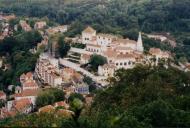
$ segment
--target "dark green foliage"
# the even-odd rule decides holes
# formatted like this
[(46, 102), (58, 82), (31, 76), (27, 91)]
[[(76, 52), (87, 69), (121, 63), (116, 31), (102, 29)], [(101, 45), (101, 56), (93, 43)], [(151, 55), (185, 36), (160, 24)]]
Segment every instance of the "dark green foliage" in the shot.
[(49, 89), (47, 90), (46, 90), (40, 93), (37, 98), (36, 101), (36, 105), (38, 108), (48, 105), (52, 104), (59, 101), (64, 101), (65, 97), (65, 95), (63, 91), (58, 89)]
[(65, 57), (70, 49), (70, 44), (69, 44), (65, 42), (64, 41), (64, 37), (61, 36), (58, 41), (58, 49), (60, 57), (63, 57), (61, 58)]
[(86, 45), (81, 43), (75, 43), (71, 45), (73, 47), (83, 49), (87, 46)]
[(37, 54), (35, 55), (29, 52), (29, 49), (36, 47), (36, 44), (41, 41), (42, 38), (39, 32), (35, 31), (30, 31), (32, 32), (22, 32), (17, 35), (11, 36), (6, 38), (0, 42), (0, 55), (6, 57), (5, 62), (5, 63), (9, 65), (9, 69), (5, 71), (0, 71), (0, 74), (2, 74), (0, 78), (0, 86), (4, 88), (6, 90), (7, 86), (10, 84), (15, 84), (13, 85), (19, 84), (19, 79), (18, 79), (22, 73), (25, 73), (29, 71), (33, 71), (35, 67), (35, 66), (38, 56)]
[[(61, 127), (64, 123), (66, 127), (67, 126), (71, 126), (70, 125), (76, 126), (75, 125), (74, 121), (69, 118), (65, 118), (58, 116), (54, 113), (33, 113), (35, 114), (25, 115), (19, 115), (14, 118), (7, 119), (2, 121), (0, 121), (0, 127)], [(73, 128), (75, 127), (70, 127)]]
[[(190, 25), (190, 17), (189, 13), (190, 7), (190, 0), (126, 0), (112, 0), (108, 2), (107, 0), (86, 0), (82, 2), (80, 1), (70, 2), (66, 1), (54, 0), (54, 3), (50, 0), (36, 1), (21, 1), (19, 2), (2, 0), (2, 4), (0, 10), (7, 13), (14, 13), (18, 15), (24, 16), (35, 17), (46, 17), (53, 21), (63, 24), (72, 24), (69, 30), (65, 35), (73, 37), (77, 34), (80, 34), (83, 29), (88, 25), (90, 25), (95, 28), (99, 32), (108, 33), (112, 33), (124, 36), (137, 41), (137, 36), (139, 31), (148, 33), (157, 32), (169, 32), (177, 39), (177, 43), (188, 45), (188, 39), (182, 39), (182, 37), (189, 37)], [(171, 51), (176, 53), (176, 59), (179, 59), (181, 57), (185, 57), (190, 60), (189, 46), (182, 46), (180, 45), (174, 50), (166, 45), (161, 44), (157, 40), (154, 47), (160, 47)], [(151, 42), (146, 39), (145, 42), (145, 48), (151, 47), (154, 41)]]
[[(9, 124), (13, 125), (22, 126), (25, 124), (25, 126), (60, 126), (72, 128), (78, 127), (89, 128), (124, 128), (128, 127), (133, 128), (161, 127), (190, 127), (190, 108), (189, 104), (190, 94), (189, 96), (190, 87), (188, 86), (184, 87), (184, 84), (187, 85), (190, 83), (190, 74), (182, 72), (176, 69), (170, 68), (166, 69), (162, 67), (157, 67), (153, 68), (149, 67), (138, 66), (137, 68), (126, 70), (119, 70), (116, 74), (115, 80), (112, 80), (112, 87), (98, 92), (91, 107), (89, 108), (84, 108), (83, 102), (81, 101), (81, 97), (76, 94), (72, 94), (73, 99), (70, 96), (70, 109), (75, 113), (71, 119), (59, 118), (56, 116), (52, 116), (50, 119), (48, 115), (29, 116), (25, 116), (22, 118), (17, 118), (10, 120), (4, 120), (0, 122), (0, 126), (5, 126)], [(46, 99), (54, 99), (53, 97), (49, 97)], [(53, 94), (52, 92), (47, 94)], [(19, 124), (20, 120), (22, 123)], [(57, 117), (55, 120), (54, 117)], [(86, 110), (83, 112), (82, 110)]]
[(85, 102), (85, 98), (83, 97), (84, 96), (78, 93), (73, 93), (69, 96), (68, 101), (69, 103), (73, 101), (73, 100), (77, 98), (78, 99), (79, 99), (83, 102)]
[[(172, 68), (166, 69), (162, 67), (158, 67), (154, 68), (140, 66), (133, 69), (127, 70), (120, 70), (116, 73), (115, 80), (112, 81), (112, 86), (114, 87), (109, 88), (105, 91), (103, 91), (96, 95), (95, 101), (90, 112), (90, 116), (93, 120), (97, 119), (104, 120), (108, 120), (105, 124), (109, 124), (113, 121), (108, 118), (113, 117), (118, 121), (111, 127), (117, 127), (123, 120), (123, 118), (129, 117), (138, 124), (142, 127), (151, 127), (149, 126), (158, 127), (190, 127), (190, 122), (189, 124), (190, 116), (189, 105), (187, 102), (189, 98), (189, 94), (187, 93), (190, 89), (188, 86), (184, 87), (184, 85), (188, 85), (190, 82), (190, 74), (182, 72), (178, 70)], [(98, 120), (95, 124), (100, 122)]]
[(5, 103), (7, 103), (5, 101), (1, 99), (0, 102), (0, 108), (5, 107)]
[(93, 78), (87, 77), (89, 76), (84, 76), (84, 77), (83, 81), (89, 85), (89, 90), (92, 94), (96, 89), (96, 86), (92, 79)]
[(74, 98), (74, 100), (70, 102), (70, 109), (76, 114), (72, 115), (73, 117), (73, 119), (77, 127), (79, 127), (80, 126), (79, 119), (81, 113), (84, 106), (83, 102), (79, 99), (78, 98)]
[(95, 55), (92, 55), (89, 61), (89, 62), (92, 66), (92, 69), (96, 71), (98, 69), (98, 65), (99, 66), (103, 65), (107, 63), (107, 59), (104, 57), (103, 56), (94, 54)]

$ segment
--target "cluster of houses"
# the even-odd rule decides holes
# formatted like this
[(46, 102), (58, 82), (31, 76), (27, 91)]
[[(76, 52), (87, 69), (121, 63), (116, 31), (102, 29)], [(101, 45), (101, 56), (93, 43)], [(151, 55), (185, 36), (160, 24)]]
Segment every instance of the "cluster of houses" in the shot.
[(64, 67), (60, 67), (59, 60), (54, 58), (50, 55), (48, 53), (44, 53), (42, 54), (41, 54), (36, 65), (35, 72), (36, 75), (39, 80), (44, 84), (49, 85), (52, 87), (57, 88), (61, 88), (64, 90), (69, 90), (71, 91), (66, 91), (71, 93), (74, 92), (82, 94), (88, 94), (89, 92), (89, 87), (84, 81), (83, 83), (84, 76), (81, 75), (81, 74), (70, 68)]
[[(3, 119), (9, 117), (13, 117), (17, 115), (18, 114), (28, 114), (32, 112), (36, 107), (36, 99), (38, 95), (42, 90), (39, 87), (36, 81), (35, 79), (34, 81), (34, 77), (33, 73), (29, 72), (25, 74), (23, 74), (20, 76), (20, 80), (21, 86), (16, 86), (14, 90), (15, 90), (15, 93), (9, 97), (9, 101), (5, 93), (2, 91), (0, 91), (0, 101), (5, 104), (0, 109), (0, 119)], [(56, 110), (56, 112), (60, 114), (64, 114), (64, 116), (70, 116), (74, 113), (73, 112), (68, 110), (69, 109), (69, 105), (64, 101), (60, 101), (53, 104), (54, 105), (49, 105), (39, 108), (37, 113), (43, 113), (52, 112)], [(59, 110), (55, 109), (59, 107), (60, 108)]]
[(16, 86), (14, 90), (15, 90), (15, 94), (14, 94), (9, 97), (10, 98), (7, 102), (6, 94), (3, 94), (2, 92), (2, 98), (5, 102), (5, 106), (0, 109), (0, 114), (1, 118), (5, 118), (7, 117), (14, 116), (19, 113), (23, 113), (25, 114), (29, 113), (34, 109), (36, 105), (35, 103), (38, 94), (40, 90), (38, 85), (34, 79), (33, 74), (31, 72), (27, 72), (29, 73), (23, 74), (20, 76), (20, 80), (21, 86)]
[(13, 32), (10, 27), (9, 22), (11, 20), (16, 18), (16, 16), (14, 15), (8, 15), (0, 14), (0, 21), (1, 25), (0, 36), (0, 40), (2, 40), (6, 37), (11, 35), (12, 33), (13, 35)]
[[(19, 24), (22, 29), (23, 30), (27, 32), (32, 30), (33, 29), (30, 25), (26, 20), (21, 20), (20, 19)], [(34, 28), (36, 30), (40, 30), (44, 29), (47, 25), (48, 24), (44, 21), (37, 21), (36, 23), (35, 21)], [(16, 25), (15, 28), (16, 31), (18, 29), (18, 25)]]

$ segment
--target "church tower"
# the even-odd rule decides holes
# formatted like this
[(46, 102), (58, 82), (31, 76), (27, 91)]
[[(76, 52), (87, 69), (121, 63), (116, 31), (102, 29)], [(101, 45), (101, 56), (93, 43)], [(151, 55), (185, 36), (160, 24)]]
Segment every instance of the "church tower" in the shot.
[(137, 51), (142, 52), (144, 51), (143, 43), (142, 39), (141, 32), (139, 32), (139, 35), (137, 43)]

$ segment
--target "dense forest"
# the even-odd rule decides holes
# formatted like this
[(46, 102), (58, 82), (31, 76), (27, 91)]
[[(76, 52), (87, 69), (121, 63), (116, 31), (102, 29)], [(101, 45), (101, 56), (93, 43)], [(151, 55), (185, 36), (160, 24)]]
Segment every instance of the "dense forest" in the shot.
[(7, 119), (0, 122), (0, 126), (13, 126), (22, 127), (20, 126), (28, 127), (26, 126), (35, 127), (52, 127), (81, 128), (124, 128), (128, 127), (133, 128), (165, 127), (190, 127), (190, 102), (189, 104), (190, 96), (189, 92), (190, 90), (190, 73), (185, 73), (175, 69), (171, 68), (166, 69), (162, 66), (156, 67), (149, 67), (137, 66), (136, 68), (127, 70), (121, 70), (117, 71), (115, 77), (110, 80), (112, 87), (108, 88), (103, 91), (99, 90), (91, 106), (82, 108), (82, 112), (79, 113), (77, 118), (71, 117), (70, 118), (63, 116), (62, 117), (58, 116), (54, 113), (36, 114), (36, 113), (28, 115), (18, 115), (18, 117), (12, 118)]
[(175, 39), (177, 43), (177, 48), (170, 48), (160, 45), (156, 42), (149, 40), (144, 36), (145, 43), (145, 47), (149, 49), (149, 43), (158, 47), (169, 49), (171, 51), (176, 54), (177, 60), (181, 57), (186, 57), (190, 62), (190, 37), (190, 12), (190, 0), (75, 0), (77, 1), (71, 0), (72, 1), (64, 0), (54, 0), (53, 2), (50, 0), (29, 0), (25, 1), (5, 0), (1, 0), (0, 5), (0, 11), (8, 13), (14, 13), (19, 16), (40, 17), (46, 17), (52, 20), (61, 24), (70, 24), (71, 26), (70, 30), (67, 34), (67, 36), (74, 36), (82, 31), (87, 25), (91, 25), (99, 32), (112, 33), (120, 35), (131, 38), (137, 40), (138, 32), (141, 31), (145, 33), (154, 33), (152, 32), (161, 33), (170, 33)]

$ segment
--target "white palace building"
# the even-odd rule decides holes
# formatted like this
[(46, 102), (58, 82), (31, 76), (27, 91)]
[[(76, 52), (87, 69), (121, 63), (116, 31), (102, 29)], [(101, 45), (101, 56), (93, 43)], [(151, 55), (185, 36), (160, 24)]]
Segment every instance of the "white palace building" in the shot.
[(132, 40), (128, 39), (124, 39), (120, 37), (114, 36), (116, 35), (97, 33), (93, 28), (88, 26), (82, 33), (82, 43), (87, 45), (85, 51), (92, 53), (88, 55), (82, 53), (81, 59), (81, 63), (83, 64), (88, 62), (90, 57), (88, 57), (92, 54), (97, 54), (101, 55), (107, 58), (108, 64), (102, 65), (104, 66), (99, 66), (98, 73), (99, 75), (104, 76), (113, 76), (115, 70), (122, 68), (127, 69), (133, 68), (137, 63), (145, 63), (144, 61), (148, 58), (152, 58), (153, 56), (158, 59), (164, 58), (167, 59), (171, 56), (168, 52), (164, 52), (158, 49), (154, 48), (152, 48), (150, 54), (145, 57), (144, 53), (143, 40), (142, 42), (141, 32), (139, 32), (139, 36), (137, 41)]

